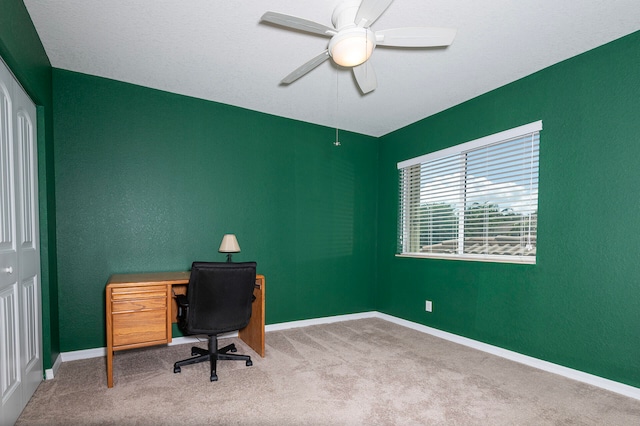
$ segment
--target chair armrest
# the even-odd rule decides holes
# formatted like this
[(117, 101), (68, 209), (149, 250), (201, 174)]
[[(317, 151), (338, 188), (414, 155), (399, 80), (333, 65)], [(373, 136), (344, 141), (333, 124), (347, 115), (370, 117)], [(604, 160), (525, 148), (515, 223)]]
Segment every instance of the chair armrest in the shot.
[(178, 305), (178, 307), (181, 307), (188, 308), (189, 304), (188, 303), (188, 299), (186, 295), (179, 294), (174, 296)]
[(188, 316), (189, 306), (188, 299), (186, 295), (175, 295), (178, 310), (177, 315), (177, 321), (179, 328), (183, 330), (186, 329)]

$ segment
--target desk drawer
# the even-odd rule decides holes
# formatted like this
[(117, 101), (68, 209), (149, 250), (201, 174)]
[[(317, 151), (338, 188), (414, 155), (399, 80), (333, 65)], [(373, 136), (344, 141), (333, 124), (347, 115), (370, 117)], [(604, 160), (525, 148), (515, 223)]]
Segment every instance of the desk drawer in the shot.
[(166, 297), (138, 299), (112, 300), (112, 313), (124, 312), (165, 309), (167, 306), (167, 301)]
[(140, 287), (112, 288), (111, 298), (113, 301), (120, 300), (154, 298), (166, 298), (167, 292), (166, 287), (150, 286), (146, 287), (142, 286)]
[(167, 315), (165, 308), (160, 310), (155, 310), (119, 313), (113, 313), (113, 346), (116, 347), (121, 345), (140, 344), (147, 342), (160, 341), (169, 342), (169, 333), (167, 329)]

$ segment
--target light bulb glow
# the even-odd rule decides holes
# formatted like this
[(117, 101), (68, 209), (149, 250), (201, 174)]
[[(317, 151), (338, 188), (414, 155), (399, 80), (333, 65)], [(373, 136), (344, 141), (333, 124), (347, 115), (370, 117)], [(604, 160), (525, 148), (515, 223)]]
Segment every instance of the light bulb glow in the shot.
[(375, 46), (375, 37), (371, 31), (361, 28), (354, 28), (348, 30), (342, 31), (334, 36), (329, 43), (329, 52), (336, 64), (346, 67), (353, 67), (361, 64), (368, 60), (372, 53)]

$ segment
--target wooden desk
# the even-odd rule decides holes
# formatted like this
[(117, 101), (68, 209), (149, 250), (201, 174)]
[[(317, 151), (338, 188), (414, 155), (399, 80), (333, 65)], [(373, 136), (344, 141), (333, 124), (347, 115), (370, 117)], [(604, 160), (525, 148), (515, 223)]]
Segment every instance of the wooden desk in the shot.
[[(191, 272), (183, 272), (169, 272), (134, 274), (118, 274), (110, 276), (106, 288), (107, 373), (107, 383), (109, 388), (113, 387), (113, 356), (116, 351), (170, 343), (172, 339), (172, 322), (176, 322), (176, 304), (172, 294), (185, 294)], [(265, 320), (265, 277), (257, 274), (254, 294), (256, 298), (253, 304), (250, 323), (243, 329), (239, 331), (239, 337), (261, 356), (265, 356), (264, 330)]]

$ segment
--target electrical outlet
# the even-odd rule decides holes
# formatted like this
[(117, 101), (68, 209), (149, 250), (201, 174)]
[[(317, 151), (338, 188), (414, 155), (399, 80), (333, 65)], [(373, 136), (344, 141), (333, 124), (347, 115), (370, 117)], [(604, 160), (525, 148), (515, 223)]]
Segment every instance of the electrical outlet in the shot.
[(425, 303), (425, 310), (428, 312), (432, 312), (432, 301), (426, 300)]

